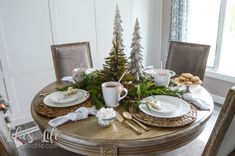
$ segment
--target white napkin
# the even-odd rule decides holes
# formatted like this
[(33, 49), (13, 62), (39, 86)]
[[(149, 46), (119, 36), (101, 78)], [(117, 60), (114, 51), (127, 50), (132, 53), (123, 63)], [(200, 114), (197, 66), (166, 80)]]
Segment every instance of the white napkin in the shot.
[(88, 108), (84, 107), (82, 107), (78, 108), (75, 112), (72, 112), (66, 115), (55, 118), (49, 121), (48, 124), (53, 127), (59, 126), (60, 125), (70, 120), (74, 121), (81, 120), (87, 118), (89, 114), (93, 115), (97, 114), (96, 113), (95, 107)]
[(189, 88), (190, 92), (188, 93), (183, 94), (183, 98), (184, 100), (192, 102), (192, 103), (198, 107), (203, 110), (212, 110), (214, 105), (213, 100), (209, 92), (201, 86), (199, 85), (197, 86), (190, 86)]
[(72, 76), (67, 76), (65, 78), (64, 76), (61, 80), (66, 82), (77, 83), (73, 80)]

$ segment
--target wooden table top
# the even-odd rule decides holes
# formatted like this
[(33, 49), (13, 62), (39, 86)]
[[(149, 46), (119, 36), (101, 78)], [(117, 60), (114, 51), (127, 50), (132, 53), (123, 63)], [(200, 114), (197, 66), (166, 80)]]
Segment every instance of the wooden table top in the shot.
[[(97, 120), (95, 116), (90, 116), (86, 119), (78, 121), (72, 122), (68, 122), (62, 125), (57, 127), (58, 131), (57, 139), (53, 142), (61, 147), (70, 151), (82, 154), (89, 155), (98, 155), (108, 153), (115, 153), (119, 155), (144, 155), (152, 153), (161, 153), (169, 151), (175, 149), (184, 145), (190, 142), (200, 134), (204, 128), (208, 119), (211, 116), (212, 111), (197, 111), (197, 119), (191, 124), (187, 126), (178, 128), (161, 128), (150, 126), (151, 130), (146, 132), (142, 134), (138, 134), (128, 127), (125, 123), (121, 123), (116, 120), (114, 121), (113, 125), (107, 128), (103, 128), (98, 125)], [(62, 82), (54, 82), (41, 90), (34, 98), (31, 105), (31, 110), (32, 116), (36, 122), (42, 130), (48, 129), (52, 128), (48, 125), (48, 121), (52, 119), (38, 114), (35, 109), (35, 105), (42, 100), (39, 94), (45, 92), (50, 91), (63, 86)]]

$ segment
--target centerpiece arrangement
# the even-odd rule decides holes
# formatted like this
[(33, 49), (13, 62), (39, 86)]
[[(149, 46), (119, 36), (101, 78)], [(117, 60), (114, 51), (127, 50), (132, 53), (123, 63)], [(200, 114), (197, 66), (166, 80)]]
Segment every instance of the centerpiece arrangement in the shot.
[(114, 37), (112, 43), (113, 46), (110, 51), (109, 56), (105, 60), (105, 64), (103, 65), (103, 69), (97, 70), (88, 74), (84, 74), (81, 81), (71, 85), (58, 89), (61, 91), (65, 91), (70, 87), (82, 89), (87, 90), (90, 94), (92, 103), (96, 106), (96, 110), (106, 106), (103, 98), (101, 84), (105, 82), (112, 81), (118, 82), (122, 75), (121, 83), (128, 91), (126, 98), (122, 102), (123, 106), (128, 109), (130, 105), (138, 106), (142, 98), (153, 95), (162, 95), (179, 96), (184, 93), (184, 91), (176, 90), (172, 90), (166, 87), (162, 86), (157, 86), (153, 78), (148, 74), (144, 73), (144, 68), (142, 63), (143, 59), (143, 48), (140, 43), (141, 39), (140, 32), (140, 28), (138, 19), (136, 19), (133, 35), (131, 47), (130, 57), (128, 59), (124, 52), (124, 48), (122, 36), (123, 30), (121, 25), (122, 21), (118, 7), (117, 6), (114, 22)]

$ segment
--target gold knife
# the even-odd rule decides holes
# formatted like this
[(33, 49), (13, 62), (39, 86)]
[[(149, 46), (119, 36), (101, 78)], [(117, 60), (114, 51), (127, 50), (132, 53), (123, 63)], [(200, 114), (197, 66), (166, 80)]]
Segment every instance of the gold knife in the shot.
[(125, 120), (124, 119), (117, 111), (116, 113), (116, 117), (119, 122), (123, 123), (123, 122), (127, 124), (129, 126), (135, 131), (140, 134), (144, 133), (143, 132), (143, 131), (137, 128), (129, 122)]

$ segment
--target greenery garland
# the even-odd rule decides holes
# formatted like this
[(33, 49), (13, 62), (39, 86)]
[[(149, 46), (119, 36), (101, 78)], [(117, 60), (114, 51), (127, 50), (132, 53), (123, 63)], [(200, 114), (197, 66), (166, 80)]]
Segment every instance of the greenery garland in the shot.
[[(128, 89), (128, 93), (127, 97), (122, 100), (122, 104), (123, 103), (125, 108), (128, 108), (130, 104), (133, 104), (137, 106), (141, 102), (139, 101), (145, 97), (146, 97), (154, 95), (166, 95), (180, 97), (185, 91), (176, 90), (172, 90), (166, 87), (160, 86), (156, 86), (154, 82), (152, 77), (148, 76), (141, 78), (138, 84), (130, 82), (122, 82), (123, 85)], [(89, 74), (84, 73), (82, 81), (62, 88), (57, 89), (63, 91), (67, 90), (68, 87), (70, 87), (87, 90), (90, 94), (92, 102), (96, 107), (98, 109), (105, 107), (105, 103), (103, 98), (101, 84), (106, 81), (101, 75), (101, 70), (97, 70)]]

